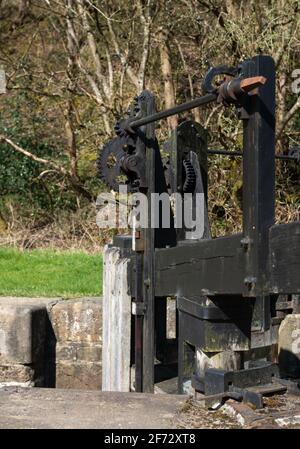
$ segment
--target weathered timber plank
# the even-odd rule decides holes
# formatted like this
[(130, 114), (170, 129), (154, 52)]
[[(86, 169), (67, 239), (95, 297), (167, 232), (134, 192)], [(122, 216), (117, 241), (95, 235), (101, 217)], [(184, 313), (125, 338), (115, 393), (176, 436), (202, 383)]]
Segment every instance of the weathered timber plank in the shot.
[(102, 363), (102, 391), (121, 391), (126, 392), (130, 391), (130, 350), (131, 328), (131, 296), (129, 295), (128, 288), (130, 281), (131, 259), (123, 256), (120, 248), (114, 247), (106, 246), (103, 253), (104, 267), (103, 292), (103, 340)]
[[(259, 55), (244, 63), (243, 68), (243, 76), (247, 77), (258, 76), (264, 76), (268, 81), (258, 89), (257, 95), (247, 96), (243, 105), (245, 114), (249, 117), (244, 119), (243, 148), (243, 231), (245, 239), (250, 243), (246, 252), (245, 276), (251, 281), (244, 286), (244, 293), (248, 294), (250, 289), (253, 297), (266, 296), (269, 290), (269, 238), (269, 228), (274, 225), (275, 219), (275, 64), (271, 56)], [(261, 298), (262, 306), (257, 313), (257, 317), (263, 328), (268, 328), (270, 309), (267, 298)]]
[[(159, 154), (158, 144), (155, 140), (155, 125), (153, 123), (146, 126), (145, 133), (147, 141), (145, 154), (146, 158), (146, 178), (148, 187), (147, 191), (148, 207), (148, 227), (144, 231), (145, 245), (143, 259), (143, 277), (143, 281), (147, 279), (150, 285), (143, 285), (143, 298), (145, 305), (145, 313), (143, 319), (143, 328), (142, 355), (143, 359), (142, 370), (142, 391), (149, 393), (154, 392), (154, 368), (155, 346), (155, 303), (153, 282), (154, 272), (154, 250), (157, 234), (151, 225), (151, 193), (156, 191), (157, 171), (156, 160)], [(143, 95), (145, 99), (144, 105), (143, 115), (150, 115), (156, 112), (154, 96), (148, 91), (144, 91)]]
[(155, 294), (159, 296), (176, 295), (189, 296), (223, 294), (240, 294), (244, 289), (244, 260), (245, 256), (241, 244), (242, 234), (237, 234), (232, 236), (194, 242), (191, 244), (183, 244), (174, 248), (162, 249), (157, 249), (155, 252), (156, 273), (155, 286)]
[(297, 222), (278, 225), (271, 227), (269, 235), (270, 235), (270, 258), (271, 280), (271, 289), (273, 293), (300, 293), (300, 221)]

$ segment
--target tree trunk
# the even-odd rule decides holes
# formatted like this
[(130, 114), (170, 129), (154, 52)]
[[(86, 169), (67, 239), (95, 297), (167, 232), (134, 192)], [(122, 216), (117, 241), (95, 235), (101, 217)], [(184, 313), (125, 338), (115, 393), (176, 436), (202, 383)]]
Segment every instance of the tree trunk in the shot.
[[(175, 106), (175, 95), (173, 79), (172, 74), (172, 68), (170, 58), (170, 49), (168, 43), (168, 38), (169, 36), (167, 31), (161, 29), (160, 34), (160, 51), (161, 71), (163, 76), (164, 84), (165, 107), (168, 108)], [(167, 119), (167, 121), (170, 129), (175, 129), (178, 123), (178, 116), (172, 116)]]
[(67, 106), (64, 112), (65, 118), (65, 131), (67, 146), (67, 153), (69, 157), (70, 163), (70, 173), (72, 177), (77, 178), (77, 155), (76, 140), (73, 123), (73, 109), (71, 100), (68, 100)]

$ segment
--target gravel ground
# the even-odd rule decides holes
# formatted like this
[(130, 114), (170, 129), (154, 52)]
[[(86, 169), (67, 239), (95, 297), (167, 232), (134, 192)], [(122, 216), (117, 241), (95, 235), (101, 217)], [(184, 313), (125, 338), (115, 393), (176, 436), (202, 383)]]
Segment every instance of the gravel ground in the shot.
[(300, 396), (295, 396), (288, 394), (264, 397), (265, 408), (261, 410), (255, 410), (246, 404), (236, 402), (232, 400), (227, 401), (226, 404), (217, 410), (208, 410), (204, 408), (203, 402), (192, 399), (189, 399), (175, 419), (174, 426), (178, 428), (201, 429), (253, 429), (257, 428), (268, 429), (289, 428), (300, 429)]
[(190, 428), (199, 429), (203, 428), (208, 429), (224, 429), (241, 428), (237, 418), (229, 416), (225, 411), (223, 407), (221, 409), (214, 411), (205, 409), (202, 402), (200, 402), (190, 399), (184, 406), (179, 414), (175, 419), (175, 426), (178, 428)]

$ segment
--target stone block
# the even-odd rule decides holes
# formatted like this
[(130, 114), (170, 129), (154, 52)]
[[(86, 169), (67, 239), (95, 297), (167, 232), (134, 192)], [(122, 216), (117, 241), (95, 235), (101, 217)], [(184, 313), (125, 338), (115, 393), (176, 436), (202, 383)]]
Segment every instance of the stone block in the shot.
[(68, 388), (77, 389), (101, 390), (102, 384), (102, 369), (101, 362), (88, 362), (84, 361), (64, 362), (60, 361), (56, 363), (56, 387), (59, 388), (70, 389)]
[(101, 361), (102, 353), (102, 346), (99, 344), (85, 344), (74, 342), (70, 342), (66, 343), (57, 343), (56, 348), (56, 360), (59, 361), (72, 362), (76, 361), (97, 362)]
[(82, 298), (78, 299), (74, 299), (62, 300), (48, 305), (48, 312), (49, 316), (57, 342), (61, 343), (71, 341), (71, 342), (86, 343), (96, 343), (100, 344), (102, 341), (102, 303), (100, 298)]
[(13, 302), (6, 302), (2, 300), (0, 306), (0, 364), (6, 365), (11, 363), (22, 364), (32, 364), (41, 358), (44, 349), (45, 333), (46, 308), (40, 305), (26, 304), (26, 301), (23, 305)]
[(12, 364), (8, 365), (0, 365), (0, 386), (11, 385), (32, 386), (35, 384), (34, 380), (35, 376), (35, 372), (33, 368), (29, 366), (18, 364)]
[(280, 371), (281, 375), (285, 377), (300, 378), (300, 314), (288, 314), (285, 318), (281, 323), (279, 328), (278, 351), (278, 358)]

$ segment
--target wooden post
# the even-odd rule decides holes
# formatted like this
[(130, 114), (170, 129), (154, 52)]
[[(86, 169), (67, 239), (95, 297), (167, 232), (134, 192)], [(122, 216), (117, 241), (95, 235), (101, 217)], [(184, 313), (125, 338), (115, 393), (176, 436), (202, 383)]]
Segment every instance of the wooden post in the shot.
[[(154, 259), (155, 237), (155, 231), (151, 225), (151, 193), (156, 192), (156, 166), (155, 162), (158, 150), (155, 140), (155, 123), (146, 126), (146, 137), (148, 144), (146, 147), (146, 176), (148, 188), (147, 190), (148, 206), (148, 227), (144, 231), (145, 240), (143, 272), (144, 286), (144, 296), (145, 310), (143, 326), (143, 369), (142, 392), (154, 393), (154, 368), (155, 346), (155, 304), (154, 281)], [(145, 103), (145, 108), (144, 115), (149, 115), (155, 113), (155, 97), (147, 91), (143, 94), (149, 98)]]
[(103, 281), (103, 330), (102, 353), (102, 391), (118, 391), (129, 392), (131, 383), (130, 374), (131, 338), (131, 297), (129, 291), (132, 263), (129, 255), (124, 253), (120, 247), (110, 245), (105, 247), (103, 255), (104, 265), (103, 270), (104, 274)]
[(245, 64), (245, 77), (264, 76), (268, 81), (258, 89), (260, 91), (249, 97), (249, 101), (245, 105), (244, 135), (243, 168), (243, 226), (246, 261), (244, 285), (245, 284), (244, 296), (256, 297), (254, 307), (252, 329), (267, 332), (271, 326), (269, 286), (269, 230), (275, 221), (275, 64), (271, 56), (257, 56)]

